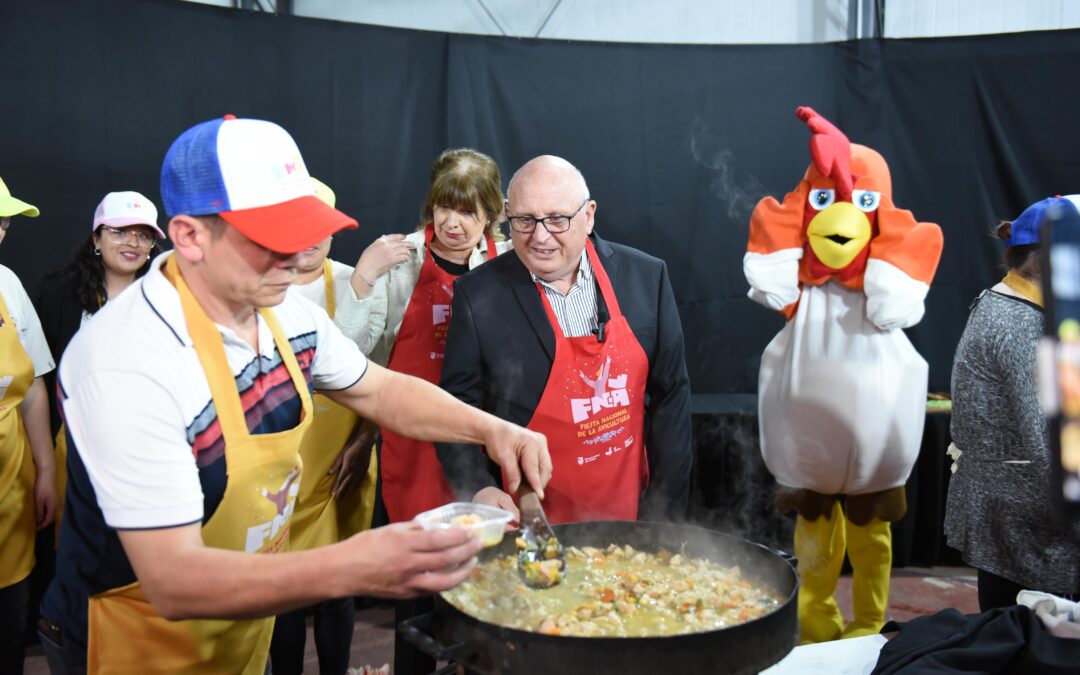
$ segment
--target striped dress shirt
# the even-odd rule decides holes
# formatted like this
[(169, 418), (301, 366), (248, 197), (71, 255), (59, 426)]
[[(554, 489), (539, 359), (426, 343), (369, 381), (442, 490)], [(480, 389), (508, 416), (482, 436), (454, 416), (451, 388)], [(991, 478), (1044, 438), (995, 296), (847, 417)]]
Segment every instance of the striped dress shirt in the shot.
[(570, 338), (591, 335), (597, 327), (597, 309), (596, 286), (593, 272), (587, 256), (583, 252), (577, 276), (566, 296), (552, 286), (535, 275), (531, 275), (534, 282), (540, 284), (552, 307), (564, 336)]

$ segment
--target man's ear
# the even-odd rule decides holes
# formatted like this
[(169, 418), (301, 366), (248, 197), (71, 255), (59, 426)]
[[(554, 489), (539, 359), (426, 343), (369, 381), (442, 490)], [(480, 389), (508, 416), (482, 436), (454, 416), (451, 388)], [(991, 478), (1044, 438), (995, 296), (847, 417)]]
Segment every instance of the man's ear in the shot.
[(585, 208), (587, 220), (586, 218), (585, 230), (587, 235), (591, 235), (595, 222), (595, 215), (597, 208), (597, 202), (591, 199)]
[(203, 258), (203, 247), (205, 242), (209, 240), (211, 234), (205, 224), (198, 219), (187, 215), (178, 215), (171, 218), (168, 224), (168, 234), (176, 254), (190, 262), (200, 262)]

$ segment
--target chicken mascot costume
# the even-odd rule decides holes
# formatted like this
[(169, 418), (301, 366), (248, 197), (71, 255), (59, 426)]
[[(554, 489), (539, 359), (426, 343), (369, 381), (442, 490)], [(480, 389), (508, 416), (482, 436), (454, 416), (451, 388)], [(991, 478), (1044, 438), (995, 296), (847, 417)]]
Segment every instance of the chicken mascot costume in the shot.
[[(808, 107), (795, 111), (811, 132), (810, 165), (798, 186), (779, 203), (772, 196), (760, 200), (752, 215), (744, 271), (751, 288), (749, 297), (789, 319), (763, 352), (759, 376), (759, 415), (763, 461), (778, 483), (778, 507), (784, 511), (796, 510), (795, 547), (802, 584), (797, 604), (802, 643), (876, 634), (884, 624), (892, 557), (890, 525), (906, 511), (904, 485), (918, 454), (924, 422), (928, 366), (901, 331), (922, 319), (925, 299), (940, 257), (943, 236), (938, 225), (919, 222), (892, 203), (890, 171), (880, 153), (850, 142), (838, 128)], [(853, 622), (846, 627), (833, 595), (846, 552), (853, 569)]]

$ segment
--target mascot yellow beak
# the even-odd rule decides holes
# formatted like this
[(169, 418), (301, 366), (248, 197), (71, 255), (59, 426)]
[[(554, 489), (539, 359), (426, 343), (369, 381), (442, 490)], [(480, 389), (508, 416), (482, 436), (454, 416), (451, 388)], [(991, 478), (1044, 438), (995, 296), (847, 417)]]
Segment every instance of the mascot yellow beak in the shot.
[(823, 210), (811, 219), (807, 229), (807, 234), (812, 251), (823, 264), (832, 269), (839, 270), (849, 265), (870, 241), (871, 225), (865, 214), (851, 203), (838, 201)]

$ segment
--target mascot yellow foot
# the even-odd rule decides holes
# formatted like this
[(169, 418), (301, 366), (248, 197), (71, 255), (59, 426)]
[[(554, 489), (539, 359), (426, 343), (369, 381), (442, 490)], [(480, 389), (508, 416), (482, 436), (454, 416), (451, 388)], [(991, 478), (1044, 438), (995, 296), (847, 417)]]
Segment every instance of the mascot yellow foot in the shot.
[(829, 515), (812, 520), (797, 515), (794, 541), (801, 583), (798, 599), (798, 615), (800, 627), (800, 640), (801, 644), (829, 641), (841, 637), (844, 625), (843, 618), (835, 600), (835, 590), (845, 555), (845, 536), (844, 519), (839, 503), (835, 503)]
[[(800, 627), (800, 644), (806, 644), (876, 634), (883, 626), (888, 598), (891, 564), (891, 531), (888, 523), (875, 518), (865, 525), (858, 525), (848, 520), (837, 501), (828, 515), (812, 520), (797, 515), (795, 531), (795, 551), (802, 583), (798, 600), (798, 612)], [(835, 600), (835, 591), (846, 551), (853, 568), (852, 595), (854, 621), (845, 627), (843, 619)]]
[(888, 603), (892, 557), (890, 524), (875, 518), (865, 525), (857, 525), (847, 520), (847, 554), (853, 568), (852, 595), (854, 621), (843, 630), (843, 638), (878, 634), (885, 622), (885, 610)]

